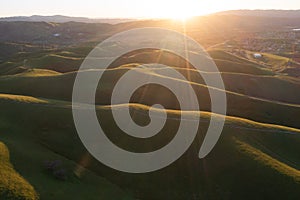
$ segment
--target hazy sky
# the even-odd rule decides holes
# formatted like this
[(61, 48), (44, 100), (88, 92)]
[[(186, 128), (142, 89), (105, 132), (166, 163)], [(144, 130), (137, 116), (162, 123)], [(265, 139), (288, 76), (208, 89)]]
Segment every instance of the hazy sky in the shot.
[(0, 0), (1, 4), (0, 11), (0, 17), (11, 16), (48, 15), (53, 15), (58, 14), (72, 16), (79, 16), (97, 18), (107, 17), (106, 18), (120, 17), (124, 18), (129, 17), (174, 17), (189, 16), (206, 14), (218, 11), (226, 10), (239, 9), (300, 9), (300, 0), (148, 0), (70, 0)]

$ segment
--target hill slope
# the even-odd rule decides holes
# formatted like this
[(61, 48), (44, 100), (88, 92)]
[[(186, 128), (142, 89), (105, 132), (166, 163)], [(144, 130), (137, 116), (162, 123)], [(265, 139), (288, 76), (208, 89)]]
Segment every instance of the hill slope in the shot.
[[(228, 102), (228, 115), (241, 117), (267, 123), (274, 123), (294, 127), (299, 127), (298, 119), (292, 117), (300, 114), (300, 110), (299, 101), (300, 97), (297, 92), (300, 87), (298, 82), (282, 76), (251, 75), (235, 73), (223, 73), (222, 75), (225, 85)], [(31, 71), (17, 75), (0, 77), (0, 92), (10, 94), (27, 95), (67, 101), (71, 101), (73, 85), (76, 76), (76, 72), (61, 74), (56, 74), (50, 71)], [(203, 80), (195, 70), (187, 68), (175, 68), (185, 76), (190, 78), (188, 82), (168, 77), (168, 71), (171, 68), (150, 69), (138, 70), (138, 73), (145, 73), (150, 76), (155, 76), (164, 79), (168, 79), (176, 84), (180, 82), (192, 85), (198, 97), (202, 111), (210, 111), (210, 99), (207, 88)], [(173, 109), (179, 109), (179, 105), (173, 94), (158, 85), (153, 85), (150, 87), (142, 87), (135, 92), (131, 99), (131, 103), (141, 103), (147, 105), (151, 105), (154, 103), (162, 103), (166, 108)], [(131, 64), (129, 65), (123, 65), (106, 71), (102, 81), (98, 88), (96, 96), (96, 102), (101, 105), (110, 105), (110, 95), (117, 80), (126, 72), (130, 69), (136, 69), (137, 64)], [(86, 75), (92, 75), (95, 71), (81, 71)], [(159, 95), (152, 95), (157, 93), (157, 91), (161, 91)], [(89, 88), (88, 82), (84, 87)], [(118, 102), (122, 104), (128, 102)], [(208, 72), (207, 76), (211, 76)], [(243, 66), (248, 68), (248, 65)]]
[[(23, 119), (14, 121), (11, 117), (16, 114), (13, 107), (9, 106), (5, 115), (0, 115), (0, 124), (1, 140), (7, 145), (11, 152), (11, 162), (15, 165), (17, 170), (34, 186), (41, 199), (95, 199), (121, 199), (128, 200), (133, 198), (117, 186), (96, 174), (78, 165), (79, 160), (71, 160), (59, 154), (57, 150), (50, 150), (47, 144), (41, 144), (40, 137), (44, 134), (36, 129), (40, 123), (36, 121), (30, 117), (32, 121), (23, 121)], [(8, 191), (9, 195), (14, 199), (37, 199), (35, 192), (30, 185), (16, 174), (7, 163), (7, 150), (1, 143), (1, 159), (0, 170), (1, 178), (0, 185), (1, 190)], [(0, 103), (1, 107), (10, 104), (11, 106), (18, 105), (28, 111), (25, 105), (30, 105), (32, 110), (39, 110), (37, 106), (41, 105), (46, 106), (49, 101), (26, 96), (0, 95)], [(57, 161), (62, 162), (60, 168), (66, 171), (67, 180), (60, 180), (46, 170), (44, 162), (55, 162)], [(63, 138), (61, 137), (57, 140), (61, 141)], [(55, 110), (55, 107), (48, 110)], [(20, 125), (15, 126), (15, 122)], [(39, 130), (44, 130), (45, 127)], [(76, 195), (73, 194), (76, 190)]]
[(38, 199), (38, 195), (33, 187), (19, 174), (15, 171), (11, 163), (10, 164), (9, 152), (6, 146), (6, 145), (1, 142), (0, 143), (0, 198), (2, 199), (13, 200), (19, 199), (17, 200), (34, 200)]
[[(239, 118), (226, 117), (226, 123), (221, 137), (216, 147), (205, 159), (199, 160), (197, 156), (211, 113), (200, 113), (186, 112), (196, 117), (200, 114), (201, 120), (200, 128), (196, 139), (184, 156), (167, 168), (150, 174), (141, 174), (137, 175), (118, 172), (103, 165), (90, 156), (82, 145), (76, 133), (73, 123), (70, 105), (68, 102), (61, 102), (49, 100), (38, 100), (47, 102), (41, 103), (35, 103), (31, 100), (24, 101), (22, 97), (12, 95), (8, 97), (0, 97), (1, 119), (0, 131), (10, 133), (1, 137), (12, 150), (12, 159), (20, 172), (25, 174), (40, 194), (42, 198), (50, 192), (57, 197), (73, 195), (68, 188), (73, 190), (78, 186), (82, 192), (92, 191), (93, 197), (97, 199), (91, 189), (91, 179), (84, 178), (79, 182), (57, 182), (41, 172), (36, 173), (39, 167), (39, 163), (46, 159), (53, 158), (59, 158), (65, 162), (74, 161), (127, 190), (132, 192), (136, 198), (145, 199), (164, 199), (168, 198), (177, 199), (197, 198), (214, 199), (218, 198), (233, 199), (281, 198), (296, 199), (300, 197), (298, 177), (300, 161), (298, 154), (299, 150), (300, 130), (269, 124), (263, 124)], [(97, 110), (99, 116), (107, 116), (100, 121), (104, 129), (108, 131), (110, 139), (121, 147), (135, 151), (148, 151), (154, 148), (159, 148), (173, 138), (174, 128), (178, 123), (179, 116), (177, 111), (168, 111), (169, 117), (164, 128), (158, 136), (146, 141), (141, 141), (129, 138), (116, 127), (111, 115), (111, 110), (116, 107), (99, 106)], [(130, 106), (135, 115), (134, 119), (139, 123), (147, 121), (148, 106), (133, 104), (132, 105), (119, 105), (118, 110), (126, 106)], [(46, 179), (52, 189), (44, 190), (41, 185), (42, 180), (36, 177)], [(25, 159), (29, 159), (32, 164), (30, 169), (22, 165)], [(21, 151), (30, 144), (32, 151), (27, 152)], [(103, 196), (104, 199), (111, 199), (111, 196)], [(106, 188), (95, 182), (94, 185)], [(286, 169), (293, 170), (286, 174)], [(97, 187), (98, 192), (104, 191)], [(18, 118), (13, 117), (17, 114)], [(17, 123), (18, 127), (13, 126)]]

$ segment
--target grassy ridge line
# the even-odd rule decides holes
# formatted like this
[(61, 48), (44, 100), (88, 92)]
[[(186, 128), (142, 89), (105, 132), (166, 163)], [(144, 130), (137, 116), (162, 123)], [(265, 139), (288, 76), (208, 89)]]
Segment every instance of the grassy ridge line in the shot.
[[(299, 128), (296, 119), (292, 120), (287, 120), (289, 116), (296, 115), (299, 111), (299, 105), (295, 104), (298, 100), (297, 96), (299, 96), (293, 92), (299, 87), (294, 86), (295, 89), (288, 90), (282, 94), (282, 99), (277, 100), (278, 94), (273, 90), (271, 94), (275, 94), (276, 96), (270, 100), (268, 100), (256, 97), (252, 97), (235, 92), (226, 91), (229, 103), (228, 105), (229, 115), (238, 117), (247, 118), (258, 121), (273, 124), (281, 124), (286, 126)], [(41, 77), (1, 77), (0, 79), (2, 84), (0, 84), (1, 89), (1, 93), (16, 94), (54, 99), (67, 101), (71, 101), (73, 84), (76, 74), (77, 73), (69, 73), (57, 76)], [(108, 72), (104, 77), (104, 84), (99, 84), (96, 101), (98, 105), (110, 105), (109, 97), (101, 94), (111, 94), (112, 83), (126, 71), (126, 70), (112, 73)], [(196, 83), (194, 84), (186, 80), (184, 84), (191, 84), (194, 88), (196, 93), (203, 103), (202, 110), (210, 111), (210, 104), (209, 106), (210, 99), (207, 90), (207, 85)], [(147, 105), (152, 105), (152, 99), (147, 97), (140, 103)], [(171, 109), (179, 109), (179, 107), (167, 104), (166, 102), (167, 107)], [(131, 102), (139, 102), (138, 96), (142, 93), (137, 93), (136, 97)], [(82, 73), (93, 73), (94, 69), (90, 71), (80, 72)], [(241, 113), (241, 109), (246, 109), (247, 113)], [(287, 110), (287, 112), (280, 116), (278, 113), (286, 112), (284, 111)], [(200, 94), (208, 94), (206, 95), (199, 96)], [(287, 93), (294, 94), (289, 96)], [(122, 104), (127, 102), (118, 102)], [(236, 106), (240, 104), (243, 107)], [(145, 73), (149, 73), (148, 69)], [(151, 94), (150, 89), (148, 94)], [(272, 110), (273, 107), (277, 109)], [(87, 83), (86, 87), (89, 87)], [(222, 92), (224, 90), (218, 90)], [(258, 112), (252, 112), (256, 110)], [(153, 89), (151, 91), (155, 92)]]
[[(185, 115), (191, 118), (196, 118), (200, 117), (208, 122), (212, 115), (215, 117), (220, 119), (224, 117), (223, 115), (208, 112), (200, 111), (185, 111), (165, 109), (165, 110), (157, 108), (151, 108), (150, 106), (139, 104), (133, 103), (129, 103), (131, 104), (127, 104), (96, 106), (96, 110), (101, 110), (122, 109), (128, 107), (128, 106), (136, 112), (139, 112), (143, 114), (147, 115), (150, 108), (155, 112), (165, 112), (169, 114), (171, 118), (180, 119), (180, 114)], [(226, 126), (232, 126), (235, 128), (243, 127), (243, 129), (248, 129), (253, 130), (265, 128), (269, 131), (280, 131), (285, 132), (300, 133), (300, 129), (293, 128), (280, 125), (263, 123), (257, 122), (243, 118), (228, 116), (226, 116)], [(4, 101), (24, 103), (43, 104), (41, 105), (56, 107), (63, 107), (71, 109), (72, 107), (71, 103), (69, 102), (53, 100), (45, 99), (41, 99), (28, 96), (14, 95), (4, 94), (0, 94), (0, 101)], [(78, 108), (81, 106), (85, 106), (87, 104), (77, 104)]]
[(30, 103), (41, 103), (45, 104), (46, 103), (50, 103), (46, 100), (44, 100), (37, 98), (29, 96), (18, 95), (4, 94), (0, 94), (0, 100), (13, 101), (17, 102)]
[(34, 200), (39, 199), (37, 193), (33, 187), (19, 174), (15, 171), (10, 161), (8, 147), (7, 149), (6, 145), (1, 142), (0, 143), (0, 199), (13, 200)]
[[(130, 64), (126, 66), (121, 66), (120, 68), (116, 68), (103, 70), (100, 69), (100, 71), (116, 71), (121, 69), (134, 70), (138, 70), (143, 73), (147, 73), (145, 72), (147, 71), (151, 72), (151, 75), (155, 75), (160, 77), (172, 79), (177, 81), (181, 81), (190, 83), (198, 85), (204, 85), (202, 84), (190, 81), (183, 80), (171, 77), (170, 77), (156, 73), (154, 72), (170, 69), (176, 69), (179, 71), (189, 71), (197, 73), (205, 74), (209, 75), (210, 74), (219, 74), (219, 72), (208, 72), (195, 70), (193, 69), (173, 67), (157, 68), (151, 68), (145, 69), (147, 68), (142, 68), (144, 70), (141, 70), (141, 68), (134, 68), (140, 64), (133, 64), (133, 65)], [(255, 78), (255, 77), (266, 78), (270, 77), (271, 78), (278, 78), (278, 79), (286, 81), (291, 81), (291, 79), (287, 78), (287, 80), (283, 76), (279, 76), (261, 75), (256, 75), (239, 73), (225, 72), (220, 72), (221, 76), (222, 74), (227, 75), (239, 75), (244, 77)], [(205, 85), (206, 86), (209, 88), (215, 89), (219, 89), (214, 87)], [(300, 84), (299, 82), (292, 81), (294, 82), (292, 83), (299, 84)], [(80, 71), (83, 72), (85, 71)]]
[[(255, 74), (259, 75), (261, 74), (268, 75), (272, 75), (275, 73), (268, 69), (267, 69), (262, 65), (257, 64), (245, 59), (241, 59), (232, 54), (228, 54), (227, 52), (221, 51), (209, 51), (208, 53), (211, 57), (208, 57), (208, 60), (212, 58), (218, 67), (220, 71), (225, 72), (239, 72), (249, 74)], [(124, 64), (135, 63), (156, 63), (158, 62), (165, 65), (170, 66), (180, 67), (187, 66), (186, 60), (175, 58), (170, 52), (155, 50), (157, 51), (145, 52), (139, 52), (133, 55), (129, 56), (125, 56), (118, 61), (114, 62), (113, 67), (117, 67)], [(190, 51), (191, 54), (199, 55), (197, 54), (199, 53)]]
[[(151, 108), (151, 111), (158, 112), (165, 112), (169, 114), (169, 118), (177, 120), (180, 120), (180, 115), (184, 115), (189, 117), (190, 119), (194, 118), (198, 118), (201, 117), (200, 123), (201, 122), (209, 122), (209, 119), (213, 116), (218, 119), (220, 120), (225, 117), (224, 116), (224, 115), (217, 114), (209, 112), (199, 111), (188, 111), (172, 110), (168, 109), (164, 110), (159, 108), (152, 108), (150, 106), (139, 104), (118, 104), (120, 105), (101, 106), (97, 106), (97, 109), (121, 109), (129, 106), (130, 108), (134, 109), (134, 112), (139, 112), (140, 114), (149, 115), (147, 114), (150, 108)], [(226, 120), (226, 121), (225, 125), (231, 127), (236, 128), (240, 128), (246, 130), (257, 130), (266, 129), (266, 131), (271, 132), (278, 132), (295, 133), (299, 133), (300, 135), (300, 129), (293, 128), (280, 125), (263, 123), (243, 118), (236, 117), (230, 116), (225, 116)]]
[(13, 69), (24, 65), (29, 68), (46, 69), (51, 69), (49, 70), (55, 69), (54, 71), (64, 72), (73, 71), (77, 70), (84, 59), (80, 57), (73, 57), (62, 55), (60, 55), (54, 54), (50, 52), (46, 52), (44, 53), (37, 53), (32, 55), (30, 54), (27, 56), (21, 55), (4, 63), (0, 64), (1, 68), (1, 74), (6, 74), (13, 70)]
[[(273, 73), (259, 74), (254, 74), (238, 72), (225, 71), (215, 72), (210, 72), (198, 70), (194, 68), (185, 68), (173, 66), (168, 66), (156, 68), (152, 67), (148, 65), (147, 68), (156, 71), (160, 71), (168, 69), (174, 69), (180, 72), (181, 71), (188, 71), (188, 73), (190, 72), (208, 74), (238, 74), (247, 76), (260, 77), (274, 77), (275, 74)], [(106, 71), (111, 71), (119, 69), (125, 69), (129, 70), (135, 67), (143, 65), (147, 65), (148, 64), (136, 63), (131, 63), (129, 64), (125, 64), (115, 68), (106, 69)], [(239, 64), (241, 63), (237, 63), (229, 61), (223, 60), (219, 60), (219, 61), (231, 63)], [(249, 64), (243, 64), (245, 67), (245, 65), (247, 66)], [(251, 66), (250, 64), (249, 66)]]
[[(260, 64), (233, 54), (225, 51), (221, 49), (215, 49), (213, 50), (208, 50), (207, 52), (209, 56), (213, 58), (213, 60), (223, 60), (230, 61), (235, 63), (244, 64), (254, 65), (262, 67), (264, 66)], [(155, 50), (153, 50), (149, 52), (140, 52), (130, 56), (129, 58), (132, 58), (137, 57), (142, 55), (157, 54), (162, 54), (161, 52), (167, 53), (165, 55), (163, 54), (162, 56), (169, 56), (167, 55), (171, 53), (167, 51)], [(197, 52), (192, 51), (188, 51), (189, 53), (199, 55), (199, 53)], [(207, 58), (209, 58), (208, 55)]]
[[(147, 69), (150, 71), (156, 72), (173, 69), (179, 71), (187, 71), (187, 73), (194, 72), (192, 73), (211, 74), (219, 74), (224, 75), (241, 76), (251, 78), (274, 78), (293, 83), (294, 84), (300, 84), (299, 80), (284, 76), (277, 76), (265, 74), (258, 75), (241, 73), (239, 72), (209, 72), (201, 71), (191, 68), (169, 67), (170, 66), (155, 68), (156, 67), (147, 66)], [(42, 69), (31, 69), (24, 72), (16, 74), (10, 75), (4, 75), (0, 76), (1, 77), (26, 77), (45, 76), (57, 76), (71, 74), (76, 73), (78, 72), (74, 72), (60, 73), (52, 70)], [(144, 64), (136, 63), (132, 63), (130, 64), (126, 64), (119, 67), (107, 69), (91, 69), (89, 70), (94, 70), (106, 72), (112, 72), (122, 70), (131, 70), (135, 68), (136, 67), (143, 65)], [(79, 72), (90, 71), (88, 70), (83, 70)], [(146, 70), (146, 68), (143, 68), (143, 70)]]
[[(176, 192), (172, 195), (172, 199), (191, 199), (193, 198), (179, 198), (191, 193), (190, 188), (195, 186), (195, 193), (208, 184), (202, 181), (206, 174), (212, 182), (226, 188), (228, 187), (234, 196), (238, 190), (245, 194), (254, 194), (250, 199), (259, 199), (260, 194), (265, 194), (267, 199), (272, 199), (278, 197), (288, 196), (288, 200), (292, 196), (298, 195), (297, 189), (298, 185), (289, 177), (279, 183), (275, 181), (285, 177), (285, 176), (256, 162), (237, 151), (236, 145), (232, 140), (230, 136), (235, 135), (237, 138), (250, 139), (259, 137), (270, 149), (278, 150), (278, 154), (296, 163), (299, 163), (299, 156), (292, 154), (298, 149), (299, 134), (283, 134), (277, 130), (278, 134), (269, 133), (263, 128), (258, 131), (237, 130), (232, 128), (234, 124), (230, 127), (225, 126), (222, 134), (220, 140), (211, 154), (207, 159), (202, 161), (198, 159), (198, 139), (201, 144), (202, 130), (205, 134), (207, 124), (201, 124), (199, 132), (199, 138), (195, 139), (195, 144), (181, 161), (169, 169), (165, 172), (150, 175), (143, 178), (118, 174), (92, 160), (88, 168), (99, 175), (124, 188), (129, 188), (129, 191), (141, 191), (144, 195), (138, 199), (169, 199), (171, 193), (164, 193), (172, 188)], [(86, 151), (80, 142), (79, 138), (75, 137), (76, 131), (72, 126), (73, 123), (71, 109), (67, 108), (57, 109), (61, 104), (52, 103), (50, 99), (48, 104), (15, 103), (11, 100), (0, 104), (4, 110), (2, 117), (9, 125), (4, 124), (4, 128), (7, 127), (4, 132), (8, 132), (6, 143), (10, 148), (19, 161), (13, 164), (18, 167), (18, 170), (35, 186), (41, 197), (45, 197), (42, 192), (43, 188), (40, 189), (36, 186), (46, 178), (42, 178), (34, 182), (29, 178), (31, 174), (35, 174), (38, 167), (33, 170), (27, 168), (23, 169), (22, 163), (25, 161), (36, 159), (36, 154), (40, 155), (39, 161), (37, 160), (35, 166), (39, 165), (44, 159), (52, 159), (43, 151), (45, 146), (32, 146), (33, 141), (39, 141), (45, 144), (54, 152), (76, 162)], [(118, 132), (117, 128), (110, 113), (111, 107), (107, 106), (102, 110), (98, 110), (100, 114), (108, 115), (101, 122), (111, 130), (112, 138), (115, 132)], [(54, 191), (65, 192), (65, 196), (73, 194), (78, 189), (72, 186), (72, 191), (63, 189), (64, 184), (57, 186), (57, 183), (51, 186), (44, 194), (49, 194), (49, 191)], [(168, 136), (168, 134), (173, 133), (173, 126), (177, 122), (171, 119), (166, 125), (166, 131), (157, 140), (150, 143), (151, 146)], [(139, 143), (121, 138), (119, 134), (116, 134), (119, 142), (125, 141), (127, 146), (144, 146), (144, 143)], [(183, 177), (191, 175), (199, 180), (202, 184), (198, 186), (198, 180), (194, 181)], [(214, 171), (224, 175), (228, 174), (232, 178), (225, 177), (220, 180), (218, 175), (214, 173)], [(147, 121), (148, 117), (146, 118), (137, 114), (137, 120), (142, 121)], [(144, 115), (148, 112), (143, 105), (139, 105), (141, 111)], [(246, 182), (251, 180), (253, 176), (253, 187), (250, 189)], [(90, 193), (83, 183), (80, 190)], [(203, 172), (202, 164), (205, 164), (210, 170)], [(264, 191), (264, 187), (269, 187), (272, 191), (270, 194)], [(245, 199), (240, 196), (235, 198), (229, 195), (227, 199)], [(226, 190), (222, 189), (220, 194), (216, 196), (221, 198)], [(276, 145), (277, 141), (281, 143), (286, 140), (286, 145)], [(25, 147), (20, 145), (25, 143), (25, 137), (29, 144)], [(26, 148), (32, 149), (32, 152), (23, 152)], [(178, 111), (175, 111), (174, 117), (179, 118)], [(174, 176), (174, 174), (184, 174), (181, 176)], [(19, 114), (19, 118), (15, 118), (15, 114)], [(16, 122), (20, 124), (18, 127), (15, 126)], [(133, 106), (134, 110), (139, 106)], [(279, 191), (274, 195), (273, 191)], [(229, 181), (235, 185), (230, 185)], [(285, 192), (290, 190), (290, 194)], [(217, 191), (213, 188), (212, 192)], [(60, 188), (55, 191), (54, 188)], [(156, 195), (162, 195), (160, 198)], [(30, 173), (26, 170), (33, 171)], [(168, 186), (175, 183), (176, 185)], [(14, 150), (18, 147), (18, 151)]]
[[(217, 88), (205, 85), (205, 84), (184, 80), (174, 78), (159, 74), (158, 74), (153, 71), (149, 70), (139, 70), (139, 72), (144, 73), (151, 73), (151, 75), (152, 75), (171, 80), (183, 82), (193, 85), (201, 87), (208, 88), (223, 92), (224, 90)], [(249, 95), (243, 94), (233, 91), (225, 90), (226, 93), (229, 94), (237, 96), (249, 98), (255, 100), (284, 105), (289, 106), (299, 107), (299, 105), (297, 104), (291, 103), (287, 103), (280, 101), (271, 100), (264, 98), (257, 97)], [(77, 72), (69, 72), (71, 73), (59, 74), (56, 75), (54, 74), (48, 77), (56, 78), (54, 77), (61, 78), (65, 77), (68, 79), (67, 77), (71, 76), (71, 77), (75, 76)], [(127, 66), (128, 67), (125, 66), (121, 68), (117, 68), (105, 70), (105, 71), (110, 72), (115, 72), (120, 70), (120, 71), (134, 68), (137, 64), (133, 64), (131, 68)], [(26, 76), (2, 76), (2, 80), (14, 78), (26, 78)], [(86, 71), (81, 71), (82, 73), (95, 71), (93, 70), (84, 70)], [(38, 78), (41, 76), (30, 76), (30, 78)], [(286, 81), (283, 77), (279, 78), (280, 79), (281, 80)], [(251, 78), (252, 76), (245, 75), (245, 77), (247, 77)], [(47, 78), (46, 74), (43, 78)], [(292, 81), (288, 81), (286, 82), (290, 82)]]
[(74, 57), (63, 55), (65, 56), (62, 55), (54, 54), (50, 54), (45, 56), (46, 57), (54, 57), (61, 58), (69, 60), (83, 60), (83, 58), (79, 57)]
[(237, 144), (239, 149), (244, 153), (250, 156), (257, 161), (279, 172), (280, 173), (293, 178), (293, 179), (299, 183), (300, 183), (300, 171), (274, 158), (258, 149), (257, 149), (250, 145), (235, 138), (234, 139), (234, 140)]
[[(78, 69), (83, 59), (88, 53), (90, 51), (86, 51), (82, 54), (75, 53), (69, 52), (72, 51), (74, 52), (78, 50), (75, 48), (68, 51), (63, 50), (59, 51), (45, 51), (41, 52), (29, 53), (26, 57), (22, 54), (14, 57), (10, 59), (10, 67), (8, 68), (6, 73), (16, 67), (22, 66), (25, 59), (26, 61), (26, 66), (35, 68), (56, 69), (63, 72), (73, 71)], [(247, 60), (242, 60), (234, 55), (231, 55), (223, 51), (217, 52), (213, 51), (207, 53), (211, 54), (211, 55), (221, 71), (227, 71), (234, 72), (236, 71), (244, 73), (257, 74), (268, 74), (272, 75), (273, 73), (256, 63), (250, 62)], [(138, 53), (135, 55), (131, 56), (124, 62), (128, 62), (129, 58), (130, 63), (141, 61), (145, 60), (150, 59), (150, 61), (154, 59), (156, 54), (160, 54), (160, 51), (150, 52)], [(167, 55), (162, 59), (162, 63), (167, 62), (166, 64), (170, 65), (172, 60)], [(8, 62), (0, 64), (2, 69)], [(240, 67), (241, 64), (247, 67)], [(190, 52), (196, 54), (198, 53), (192, 52)]]
[[(193, 85), (210, 89), (222, 92), (224, 92), (228, 95), (229, 94), (237, 96), (240, 96), (255, 100), (278, 104), (288, 106), (296, 107), (300, 107), (300, 105), (299, 104), (280, 102), (282, 101), (271, 100), (263, 98), (251, 96), (250, 95), (242, 94), (237, 92), (226, 90), (227, 89), (223, 90), (222, 89), (211, 86), (208, 86), (204, 84), (200, 83), (192, 82), (194, 81), (183, 80), (171, 77), (164, 75), (158, 74), (154, 72), (149, 70), (146, 71), (152, 75), (163, 78), (176, 81), (185, 83)], [(137, 70), (141, 73), (146, 73), (145, 70)]]
[[(234, 81), (234, 83), (238, 80), (246, 78), (246, 80), (251, 81), (251, 79), (255, 79), (255, 84), (258, 80), (260, 82), (266, 79), (270, 80), (270, 84), (274, 83), (275, 84), (279, 81), (285, 81), (282, 83), (290, 84), (294, 84), (299, 85), (300, 83), (299, 81), (292, 80), (285, 77), (279, 76), (274, 77), (274, 76), (261, 75), (255, 76), (257, 75), (252, 75), (240, 73), (222, 72), (221, 74), (225, 82), (229, 82)], [(20, 74), (14, 75), (3, 76), (4, 78), (23, 77), (33, 77), (31, 78), (43, 76), (45, 77), (49, 76), (53, 77), (57, 75), (62, 75), (62, 74), (49, 70), (34, 69)], [(144, 69), (143, 73), (151, 73), (152, 75), (159, 76), (163, 78), (169, 78), (166, 76), (159, 75), (160, 72), (164, 72), (164, 70), (172, 69), (173, 68), (179, 71), (187, 72), (187, 74), (194, 73), (199, 75), (198, 71), (194, 69), (187, 68), (171, 67), (153, 68), (149, 67), (148, 70)], [(117, 68), (110, 69), (104, 70), (107, 72), (122, 72), (122, 70), (129, 70), (140, 65), (136, 63), (131, 64), (123, 65)], [(227, 91), (233, 92), (230, 94), (240, 94), (237, 87), (231, 85), (236, 85), (238, 84), (226, 84), (228, 88), (227, 87)], [(246, 96), (253, 97), (257, 97), (256, 92), (252, 90), (249, 92), (252, 93)], [(241, 86), (245, 91), (249, 91), (249, 89), (245, 86)], [(200, 72), (208, 75), (215, 74), (209, 72)], [(269, 93), (274, 96), (274, 93), (271, 91), (265, 95), (268, 96)], [(190, 82), (193, 84), (201, 84), (205, 86), (201, 83)], [(263, 96), (259, 99), (269, 99)], [(278, 99), (279, 98), (286, 95), (281, 95), (278, 97), (275, 95)], [(263, 91), (266, 91), (265, 87), (262, 87)], [(173, 81), (179, 81), (181, 80), (175, 79)], [(293, 103), (297, 100), (293, 100), (293, 102), (288, 102)], [(265, 94), (262, 91), (261, 94)], [(283, 101), (277, 101), (278, 103)], [(63, 74), (66, 75), (69, 73), (65, 73), (67, 74)], [(244, 95), (246, 94), (241, 94)]]
[(51, 76), (60, 75), (61, 73), (51, 70), (41, 69), (31, 69), (27, 70), (24, 70), (26, 71), (17, 74), (11, 75), (14, 76), (19, 76), (28, 77), (45, 76)]
[[(264, 73), (260, 73), (250, 72), (250, 71), (246, 69), (240, 70), (235, 70), (239, 72), (234, 72), (234, 70), (224, 71), (225, 70), (220, 70), (220, 73), (225, 74), (246, 74), (260, 76), (268, 76), (266, 75), (273, 76), (274, 74), (274, 73), (270, 71), (258, 68), (256, 69), (263, 72), (264, 71), (266, 72)], [(215, 72), (210, 72), (198, 70), (193, 68), (186, 68), (178, 67), (172, 66), (174, 67), (165, 67), (168, 68), (172, 68), (177, 70), (180, 71), (186, 70), (199, 73), (199, 72), (204, 73), (213, 73)], [(16, 67), (17, 69), (18, 67), (16, 66), (22, 66), (23, 64), (23, 62), (18, 62), (20, 63), (16, 64), (15, 68), (11, 69), (10, 69), (3, 74), (3, 76), (7, 74), (10, 75), (9, 73), (12, 72), (16, 71), (16, 75), (17, 74)], [(224, 63), (222, 64), (226, 63), (229, 65), (240, 65), (240, 63), (233, 62), (224, 60), (214, 60), (217, 62)], [(243, 67), (247, 67), (247, 66), (251, 67), (255, 67), (255, 66), (248, 64), (243, 64)], [(40, 69), (38, 70), (43, 70), (47, 71), (47, 69), (47, 68), (44, 69), (40, 68), (29, 68), (35, 70)], [(127, 68), (123, 66), (129, 65), (131, 64), (127, 64), (123, 65), (119, 66), (121, 67), (116, 67), (116, 69), (119, 68)], [(144, 63), (130, 63), (133, 64), (141, 65)], [(48, 70), (48, 71), (52, 71), (58, 73), (56, 74), (60, 74), (59, 72), (52, 70)], [(6, 63), (2, 64), (2, 68), (4, 68), (5, 64)], [(9, 64), (11, 65), (13, 64), (8, 62), (7, 65)], [(70, 72), (66, 72), (64, 73), (68, 73)], [(164, 68), (159, 68), (162, 69)], [(246, 72), (241, 72), (244, 71)]]

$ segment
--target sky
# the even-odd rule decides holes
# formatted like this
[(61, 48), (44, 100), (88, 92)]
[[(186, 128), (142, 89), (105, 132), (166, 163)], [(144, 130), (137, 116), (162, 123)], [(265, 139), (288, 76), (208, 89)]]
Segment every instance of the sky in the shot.
[(181, 18), (193, 16), (197, 16), (225, 10), (248, 9), (289, 9), (293, 10), (300, 9), (300, 0), (0, 0), (1, 5), (0, 10), (0, 17), (17, 16), (46, 15), (60, 15), (84, 17), (97, 18), (176, 18)]

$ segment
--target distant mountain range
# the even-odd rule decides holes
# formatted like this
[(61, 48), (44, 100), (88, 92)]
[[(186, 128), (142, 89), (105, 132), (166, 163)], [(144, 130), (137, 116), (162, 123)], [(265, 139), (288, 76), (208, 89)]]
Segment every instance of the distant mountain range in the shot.
[[(126, 22), (135, 21), (138, 19), (128, 18), (95, 18), (77, 17), (73, 17), (60, 15), (46, 16), (37, 15), (34, 15), (30, 16), (17, 16), (0, 18), (0, 21), (5, 21), (12, 22), (16, 21), (37, 22), (51, 22), (60, 23), (71, 22), (94, 23), (101, 23), (116, 24)], [(211, 15), (229, 15), (248, 16), (267, 17), (290, 18), (300, 18), (300, 10), (233, 10), (229, 11), (226, 11), (218, 12)]]
[[(93, 19), (78, 17), (70, 17), (58, 15), (54, 16), (35, 16), (28, 17), (16, 17), (0, 18), (0, 42), (26, 43), (44, 45), (69, 45), (88, 42), (99, 42), (111, 35), (123, 31), (135, 28), (152, 27), (156, 27), (169, 28), (181, 31), (181, 25), (176, 23), (172, 20), (148, 20), (126, 19)], [(191, 33), (197, 30), (197, 37), (201, 39), (200, 33), (203, 33), (202, 38), (208, 37), (214, 40), (216, 35), (220, 34), (218, 30), (222, 30), (222, 35), (232, 35), (238, 30), (248, 32), (254, 31), (258, 32), (273, 31), (288, 31), (300, 29), (300, 11), (267, 10), (263, 11), (255, 10), (238, 10), (236, 11), (229, 11), (217, 13), (206, 16), (202, 16), (196, 17), (186, 23), (186, 27)]]
[(73, 17), (60, 15), (48, 16), (35, 15), (31, 16), (16, 16), (10, 17), (0, 18), (0, 21), (18, 21), (37, 22), (50, 22), (61, 23), (70, 22), (75, 21), (73, 22), (92, 23), (103, 23), (116, 24), (124, 22), (134, 21), (137, 19), (121, 18), (93, 18), (77, 17)]
[(288, 18), (300, 18), (300, 10), (233, 10), (229, 11), (224, 11), (216, 13), (216, 14), (221, 15), (232, 15), (249, 16), (265, 17), (269, 17)]

